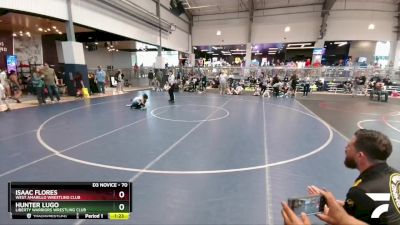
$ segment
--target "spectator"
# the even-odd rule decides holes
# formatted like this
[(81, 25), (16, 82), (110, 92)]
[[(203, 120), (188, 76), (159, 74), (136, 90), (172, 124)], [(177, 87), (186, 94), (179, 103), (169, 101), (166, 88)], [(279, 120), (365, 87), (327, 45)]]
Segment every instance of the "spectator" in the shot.
[(219, 76), (219, 83), (220, 95), (224, 95), (225, 92), (227, 88), (227, 81), (228, 77), (226, 73), (225, 72), (221, 72)]
[(13, 92), (13, 97), (10, 97), (17, 101), (17, 103), (21, 103), (21, 101), (19, 99), (22, 94), (21, 87), (18, 79), (17, 74), (14, 70), (11, 70), (9, 76), (10, 86)]
[(303, 96), (308, 96), (308, 94), (310, 91), (310, 78), (308, 75), (305, 79), (305, 81), (303, 89)]
[(6, 70), (1, 70), (0, 75), (0, 82), (3, 86), (5, 90), (5, 96), (7, 97), (11, 96), (11, 91), (8, 79), (7, 78)]
[(149, 86), (149, 87), (153, 86), (154, 73), (152, 69), (151, 69), (148, 74)]
[(101, 94), (105, 94), (105, 83), (106, 75), (104, 70), (99, 66), (98, 67), (97, 71), (96, 69), (95, 79), (97, 83), (98, 90)]
[(82, 74), (79, 72), (77, 72), (74, 78), (74, 84), (76, 91), (76, 97), (83, 98), (83, 90), (82, 90), (84, 87), (83, 79), (82, 78)]
[(45, 84), (52, 103), (54, 102), (54, 95), (56, 96), (58, 103), (60, 100), (60, 94), (59, 96), (57, 85), (56, 87), (57, 82), (57, 78), (54, 69), (50, 68), (48, 64), (46, 62), (43, 67), (42, 74), (43, 72), (44, 80)]
[[(398, 171), (388, 166), (386, 161), (392, 152), (392, 145), (388, 137), (378, 131), (362, 129), (356, 131), (353, 138), (349, 141), (345, 151), (346, 157), (344, 162), (345, 166), (351, 169), (357, 169), (360, 173), (354, 184), (348, 191), (344, 205), (344, 209), (352, 216), (369, 224), (392, 225), (396, 225), (400, 224), (400, 214), (397, 210), (393, 200), (388, 202), (388, 209), (386, 213), (381, 214), (379, 218), (372, 218), (373, 213), (383, 202), (375, 201), (368, 196), (367, 193), (391, 193), (391, 189), (390, 185), (394, 174), (398, 174)], [(311, 185), (308, 190), (310, 194), (318, 194), (323, 193), (321, 189)]]
[(173, 91), (174, 93), (175, 83), (175, 76), (172, 71), (171, 69), (169, 76), (168, 77), (169, 90), (168, 88), (169, 98), (170, 96), (169, 102), (174, 103), (175, 97), (174, 99), (174, 95)]
[(40, 73), (42, 72), (40, 71), (38, 67), (34, 73), (33, 72), (32, 83), (33, 87), (35, 90), (35, 94), (36, 94), (39, 105), (44, 104), (46, 103), (45, 98), (44, 92), (45, 84)]
[(243, 94), (242, 93), (244, 89), (241, 85), (237, 85), (236, 88), (235, 87), (232, 91), (232, 94), (237, 95)]
[(3, 104), (5, 104), (7, 108), (5, 111), (6, 112), (10, 111), (11, 109), (6, 98), (6, 90), (3, 85), (1, 78), (0, 81), (0, 105)]
[(124, 76), (121, 70), (119, 68), (117, 72), (114, 76), (115, 79), (117, 83), (117, 85), (116, 91), (119, 95), (119, 93), (123, 93), (123, 86)]
[(88, 75), (89, 82), (90, 88), (90, 92), (91, 94), (96, 93), (98, 93), (98, 89), (96, 83), (94, 74), (90, 72)]

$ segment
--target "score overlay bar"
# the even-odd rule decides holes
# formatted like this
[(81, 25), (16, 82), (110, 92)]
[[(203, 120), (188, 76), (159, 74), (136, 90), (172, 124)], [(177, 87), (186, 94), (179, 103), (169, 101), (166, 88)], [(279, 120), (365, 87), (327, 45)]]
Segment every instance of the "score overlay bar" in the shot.
[[(8, 209), (13, 219), (124, 219), (128, 219), (129, 215), (132, 210), (132, 184), (129, 182), (10, 182), (8, 186), (9, 199), (8, 204)], [(109, 215), (124, 215), (117, 218)]]

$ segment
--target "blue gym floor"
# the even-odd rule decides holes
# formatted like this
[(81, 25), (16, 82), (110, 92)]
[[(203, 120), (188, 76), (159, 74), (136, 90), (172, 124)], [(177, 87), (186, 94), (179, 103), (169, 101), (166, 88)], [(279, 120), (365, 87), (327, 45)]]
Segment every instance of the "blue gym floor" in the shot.
[[(200, 94), (176, 93), (176, 104), (168, 104), (168, 93), (147, 92), (150, 100), (147, 110), (131, 110), (125, 106), (131, 98), (144, 92), (137, 92), (124, 95), (16, 110), (9, 113), (0, 113), (0, 188), (0, 224), (282, 224), (280, 203), (288, 198), (307, 195), (306, 188), (311, 184), (327, 188), (339, 198), (343, 198), (357, 176), (357, 171), (346, 169), (343, 164), (346, 141), (359, 126), (383, 131), (393, 140), (394, 152), (389, 161), (397, 169), (400, 156), (398, 149), (400, 140), (400, 109), (398, 102), (380, 103), (370, 102), (363, 97), (352, 98), (348, 96), (320, 96), (300, 97), (296, 99), (268, 98), (249, 96), (222, 96), (210, 93)], [(7, 211), (7, 184), (11, 181), (133, 181), (133, 211), (129, 221), (117, 222), (92, 220), (11, 220)]]

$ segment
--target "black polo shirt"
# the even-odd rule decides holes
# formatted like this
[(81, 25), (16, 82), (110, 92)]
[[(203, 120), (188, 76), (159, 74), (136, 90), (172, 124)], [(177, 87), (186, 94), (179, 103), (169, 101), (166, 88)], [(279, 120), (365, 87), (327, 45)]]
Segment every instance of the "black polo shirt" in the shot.
[[(399, 210), (395, 205), (393, 199), (393, 195), (390, 194), (391, 190), (390, 191), (391, 176), (399, 172), (390, 167), (385, 162), (372, 166), (359, 175), (352, 188), (348, 191), (344, 207), (349, 214), (371, 225), (400, 225), (400, 214)], [(368, 196), (367, 193), (384, 193), (390, 195), (390, 200), (391, 201), (375, 201)], [(382, 213), (378, 218), (371, 218), (374, 211), (379, 207), (388, 204), (389, 204), (389, 208), (387, 212)]]

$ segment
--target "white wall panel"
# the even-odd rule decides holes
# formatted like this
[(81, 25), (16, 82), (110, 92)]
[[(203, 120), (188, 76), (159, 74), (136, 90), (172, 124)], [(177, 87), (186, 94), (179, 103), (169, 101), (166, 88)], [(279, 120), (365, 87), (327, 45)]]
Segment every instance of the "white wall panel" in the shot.
[[(248, 17), (243, 19), (232, 19), (224, 20), (210, 21), (194, 22), (193, 30), (192, 31), (193, 45), (206, 45), (221, 44), (225, 45), (246, 43), (248, 36)], [(221, 37), (216, 35), (217, 30), (220, 30), (222, 33)]]
[[(329, 17), (326, 37), (325, 40), (374, 40), (389, 41), (395, 39), (395, 34), (393, 30), (396, 23), (394, 16), (394, 14), (388, 13), (369, 12), (353, 11), (333, 11)], [(375, 24), (375, 30), (368, 30), (368, 25), (371, 23)]]
[(191, 47), (190, 44), (188, 36), (186, 33), (180, 30), (176, 30), (170, 35), (166, 36), (163, 40), (163, 41), (162, 45), (166, 47), (171, 46), (179, 46), (179, 48), (174, 48), (172, 49), (180, 51), (185, 52), (189, 52)]
[[(396, 10), (392, 1), (385, 2), (372, 0), (347, 0), (345, 5), (345, 0), (338, 0), (328, 18), (328, 25), (325, 40), (391, 40), (395, 39), (395, 33), (392, 32), (397, 23), (394, 13), (386, 12), (377, 12), (375, 10), (390, 11)], [(321, 5), (285, 8), (265, 10), (255, 10), (252, 31), (252, 43), (259, 43), (293, 42), (316, 41), (319, 35), (321, 23)], [(232, 13), (194, 17), (193, 36), (193, 45), (204, 45), (221, 44), (220, 39), (223, 39), (225, 44), (243, 44), (247, 42), (248, 12), (241, 13)], [(219, 28), (223, 33), (223, 38), (218, 38), (215, 34)], [(367, 30), (369, 23), (374, 23), (376, 28), (373, 30)], [(290, 26), (292, 31), (285, 33), (284, 31), (285, 26)], [(374, 10), (376, 12), (370, 11), (356, 11), (353, 9)], [(350, 11), (342, 11), (345, 9)]]
[[(253, 24), (252, 41), (254, 43), (265, 43), (288, 42), (292, 42), (315, 41), (317, 38), (319, 33), (320, 19), (320, 13), (309, 13), (305, 14), (304, 13), (300, 14), (285, 15), (274, 16), (258, 17), (254, 18)], [(284, 32), (285, 26), (290, 26), (291, 30), (290, 32)]]
[(24, 11), (37, 14), (45, 15), (56, 18), (64, 20), (68, 20), (67, 5), (66, 0), (0, 0), (0, 8), (5, 8), (17, 10)]
[(103, 48), (100, 48), (96, 51), (87, 51), (87, 49), (84, 50), (85, 59), (87, 67), (90, 69), (94, 69), (99, 65), (103, 68), (107, 68), (105, 67), (109, 65), (113, 65), (115, 69), (122, 68), (131, 68), (132, 66), (131, 57), (131, 53), (129, 52), (115, 52), (111, 53), (107, 51), (107, 50)]
[[(74, 17), (74, 21), (79, 22), (80, 24), (109, 32), (155, 45), (159, 45), (159, 33), (157, 29), (147, 24), (142, 24), (122, 16), (111, 10), (82, 1), (79, 5), (73, 5)], [(178, 50), (187, 49), (187, 44), (189, 39), (189, 35), (177, 29), (170, 34), (163, 34), (163, 46), (169, 48)], [(178, 36), (180, 41), (171, 41), (173, 36)]]

